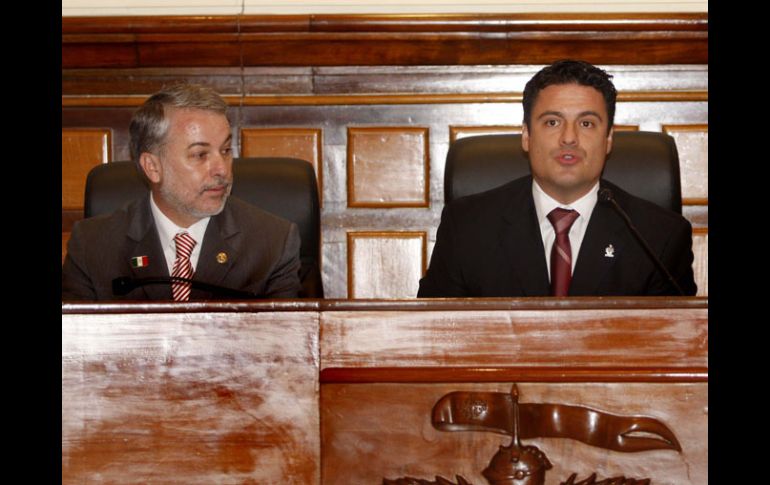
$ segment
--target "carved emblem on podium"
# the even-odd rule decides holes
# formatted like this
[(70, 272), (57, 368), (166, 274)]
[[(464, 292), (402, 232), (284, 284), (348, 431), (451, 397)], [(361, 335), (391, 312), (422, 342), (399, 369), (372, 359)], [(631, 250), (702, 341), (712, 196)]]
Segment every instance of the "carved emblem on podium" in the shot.
[[(546, 403), (519, 403), (518, 387), (514, 384), (510, 393), (476, 392), (452, 392), (439, 399), (432, 411), (432, 424), (436, 429), (444, 431), (481, 431), (511, 435), (511, 443), (507, 446), (501, 446), (482, 473), (490, 485), (544, 485), (546, 471), (552, 468), (551, 462), (538, 447), (522, 444), (521, 440), (541, 437), (574, 439), (593, 446), (620, 452), (636, 452), (659, 449), (668, 449), (681, 452), (681, 447), (673, 432), (664, 424), (654, 418), (638, 416), (619, 416), (585, 407)], [(651, 485), (650, 478), (637, 479), (620, 476), (597, 481), (596, 473), (581, 481), (576, 481), (577, 474), (573, 474), (560, 485)], [(437, 475), (433, 481), (410, 477), (383, 480), (383, 485), (474, 485), (458, 474), (456, 483)]]

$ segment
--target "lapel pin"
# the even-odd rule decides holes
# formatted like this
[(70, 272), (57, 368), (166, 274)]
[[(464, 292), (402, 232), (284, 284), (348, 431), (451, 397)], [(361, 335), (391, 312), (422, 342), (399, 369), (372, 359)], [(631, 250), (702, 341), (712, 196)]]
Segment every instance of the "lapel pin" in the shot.
[(611, 244), (605, 248), (605, 252), (604, 256), (608, 258), (614, 258), (614, 246)]
[(149, 264), (149, 260), (148, 256), (137, 256), (139, 257), (135, 257), (131, 258), (130, 263), (132, 268), (136, 268), (147, 267)]
[(227, 262), (228, 258), (227, 254), (225, 252), (221, 252), (216, 255), (216, 260), (219, 264), (223, 264)]

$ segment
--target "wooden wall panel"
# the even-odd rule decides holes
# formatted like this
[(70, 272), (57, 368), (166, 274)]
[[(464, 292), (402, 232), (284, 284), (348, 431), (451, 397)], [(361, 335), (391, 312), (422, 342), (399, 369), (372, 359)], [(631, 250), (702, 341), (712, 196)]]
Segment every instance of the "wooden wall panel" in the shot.
[(310, 128), (248, 128), (241, 128), (241, 148), (240, 153), (242, 157), (288, 157), (306, 160), (313, 166), (318, 184), (319, 194), (323, 194), (322, 185), (322, 130)]
[(663, 131), (675, 139), (679, 154), (681, 174), (682, 192), (684, 203), (704, 205), (708, 203), (708, 124), (691, 124), (689, 125), (662, 125)]
[(522, 125), (516, 125), (504, 126), (449, 126), (450, 140), (450, 144), (459, 139), (467, 137), (497, 134), (520, 134), (522, 131)]
[[(442, 103), (419, 104), (425, 96), (381, 95), (379, 105), (369, 105), (369, 97), (360, 96), (330, 97), (298, 96), (285, 105), (286, 98), (282, 96), (255, 96), (262, 104), (253, 104), (248, 100), (230, 99), (233, 112), (231, 117), (236, 135), (244, 128), (279, 126), (283, 129), (291, 128), (302, 130), (323, 126), (323, 150), (322, 165), (324, 206), (322, 210), (322, 274), (326, 294), (332, 298), (345, 298), (348, 294), (348, 270), (347, 231), (427, 231), (429, 249), (433, 242), (443, 206), (443, 187), (444, 165), (450, 139), (450, 127), (512, 126), (509, 121), (522, 118), (520, 101), (509, 101), (507, 96), (491, 97), (490, 102), (479, 102), (484, 96), (457, 95), (441, 95)], [(393, 126), (403, 126), (408, 123), (429, 128), (429, 207), (377, 208), (348, 207), (348, 183), (347, 170), (348, 128), (383, 120)], [(667, 125), (681, 125), (693, 120), (708, 121), (708, 103), (703, 101), (691, 101), (688, 92), (662, 101), (652, 95), (643, 102), (632, 102), (633, 109), (623, 109), (624, 103), (619, 103), (619, 124), (640, 126), (644, 130), (660, 129), (661, 120)], [(114, 106), (99, 97), (99, 106), (79, 106), (72, 98), (62, 110), (63, 126), (82, 126), (90, 121), (96, 129), (107, 124), (113, 131), (114, 159), (127, 159), (127, 126), (132, 108), (124, 106), (119, 99), (113, 100)], [(708, 205), (684, 205), (684, 215), (697, 227), (708, 227)], [(63, 232), (71, 231), (71, 223), (80, 218), (66, 210), (62, 212)], [(664, 76), (661, 70), (643, 73), (651, 79), (679, 75), (679, 69), (673, 69)], [(142, 99), (126, 98), (138, 106)], [(624, 83), (622, 69), (617, 83)], [(633, 75), (644, 79), (641, 71)], [(686, 76), (695, 75), (689, 69)]]
[(417, 296), (418, 284), (426, 269), (426, 247), (427, 235), (423, 232), (348, 232), (348, 298), (411, 298)]
[[(437, 475), (456, 482), (459, 474), (474, 484), (488, 483), (481, 473), (500, 446), (510, 444), (510, 438), (493, 433), (440, 431), (431, 426), (431, 409), (438, 399), (452, 391), (510, 392), (510, 383), (484, 384), (449, 383), (439, 384), (323, 384), (321, 395), (322, 443), (322, 473), (325, 485), (381, 483), (383, 478), (394, 479), (407, 476), (433, 481)], [(518, 383), (521, 402), (544, 402), (587, 406), (607, 413), (654, 417), (669, 426), (682, 445), (683, 452), (664, 450), (624, 453), (593, 447), (574, 440), (545, 438), (524, 440), (523, 444), (536, 446), (547, 455), (554, 467), (546, 473), (546, 485), (559, 485), (575, 472), (580, 482), (596, 471), (598, 480), (621, 476), (640, 479), (649, 477), (654, 484), (700, 485), (708, 482), (708, 385), (704, 383), (661, 384), (643, 383), (626, 384), (610, 383), (549, 384), (537, 383)]]
[(71, 236), (71, 232), (67, 231), (63, 231), (65, 232), (62, 232), (61, 249), (61, 256), (62, 266), (64, 263), (64, 261), (66, 257), (67, 251), (67, 245), (69, 240)]
[(319, 483), (320, 461), (318, 394), (318, 314), (313, 312), (261, 313), (149, 313), (143, 314), (62, 314), (62, 484), (175, 482), (180, 483)]
[[(327, 297), (344, 299), (349, 293), (347, 231), (411, 231), (427, 233), (428, 247), (432, 246), (443, 206), (444, 163), (454, 127), (510, 127), (522, 123), (521, 96), (525, 84), (541, 66), (565, 55), (583, 58), (610, 71), (619, 93), (616, 120), (619, 126), (650, 131), (661, 131), (661, 126), (708, 125), (708, 15), (653, 14), (563, 15), (531, 15), (261, 16), (65, 18), (62, 27), (62, 127), (112, 130), (113, 160), (128, 159), (128, 123), (132, 112), (150, 94), (173, 80), (208, 83), (227, 97), (236, 140), (244, 129), (323, 130), (316, 166), (322, 198), (322, 274)], [(368, 172), (381, 182), (349, 177), (349, 128), (402, 127), (426, 131), (424, 158), (407, 153), (408, 169), (394, 170), (392, 165), (402, 162), (401, 154), (385, 156), (388, 165), (376, 164)], [(708, 199), (685, 199), (684, 214), (697, 228), (708, 227)], [(62, 232), (67, 233), (83, 211), (62, 209)], [(355, 182), (362, 182), (367, 192), (359, 193)], [(215, 48), (198, 49), (207, 42)]]
[(397, 127), (350, 127), (348, 131), (348, 207), (429, 207), (429, 128)]
[(698, 288), (697, 292), (697, 296), (708, 296), (708, 228), (695, 228), (693, 231), (693, 245), (694, 261), (693, 265), (695, 280)]
[(84, 202), (84, 195), (86, 176), (91, 168), (99, 164), (110, 162), (112, 147), (110, 129), (76, 128), (67, 127), (62, 129), (62, 209), (71, 210), (82, 210)]

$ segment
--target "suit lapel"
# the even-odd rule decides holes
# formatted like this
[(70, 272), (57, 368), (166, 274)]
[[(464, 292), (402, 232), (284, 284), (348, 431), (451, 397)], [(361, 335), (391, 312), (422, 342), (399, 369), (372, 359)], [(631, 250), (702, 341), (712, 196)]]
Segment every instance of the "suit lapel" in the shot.
[[(157, 230), (151, 212), (149, 201), (149, 197), (146, 197), (130, 210), (129, 219), (129, 226), (126, 237), (131, 241), (127, 246), (127, 250), (124, 259), (130, 273), (134, 278), (161, 277), (169, 277), (168, 267), (161, 246)], [(172, 298), (170, 285), (155, 285), (146, 285), (141, 288), (147, 299), (156, 300), (168, 300)], [(133, 267), (131, 261), (134, 257), (148, 256), (148, 265), (143, 267)]]
[(606, 294), (606, 291), (600, 292), (601, 283), (608, 273), (616, 264), (620, 264), (625, 252), (624, 250), (628, 244), (627, 231), (622, 220), (609, 205), (597, 202), (590, 218), (580, 250), (570, 286), (569, 296), (578, 296)]
[(524, 296), (547, 296), (550, 291), (545, 254), (531, 191), (531, 177), (527, 177), (530, 183), (522, 184), (524, 188), (512, 194), (504, 208), (500, 236), (501, 246), (500, 250), (505, 255), (504, 260), (508, 261), (507, 265), (500, 266), (507, 270), (503, 280), (510, 286), (508, 294), (519, 294), (515, 291), (511, 293), (510, 289), (520, 288)]
[[(218, 215), (211, 218), (205, 232), (204, 239), (195, 274), (194, 279), (206, 283), (224, 286), (225, 278), (237, 259), (238, 255), (236, 240), (235, 236), (240, 232), (229, 209), (230, 205), (226, 204), (222, 212)], [(191, 299), (195, 297), (196, 290), (192, 290)], [(203, 297), (204, 293), (198, 293), (199, 298)]]

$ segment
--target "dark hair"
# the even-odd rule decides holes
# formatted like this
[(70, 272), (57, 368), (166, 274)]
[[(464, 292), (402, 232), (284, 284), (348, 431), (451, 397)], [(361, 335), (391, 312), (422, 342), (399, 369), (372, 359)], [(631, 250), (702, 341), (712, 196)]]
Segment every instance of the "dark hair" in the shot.
[(571, 84), (592, 87), (599, 91), (604, 98), (608, 117), (608, 131), (613, 125), (617, 92), (611, 80), (612, 76), (603, 70), (583, 61), (575, 60), (559, 60), (539, 71), (526, 84), (523, 95), (523, 102), (524, 122), (529, 129), (531, 118), (531, 111), (540, 91), (551, 85)]
[(143, 152), (156, 153), (163, 145), (169, 125), (166, 108), (187, 108), (207, 110), (212, 111), (226, 115), (227, 105), (220, 95), (210, 88), (200, 85), (184, 83), (180, 83), (163, 88), (145, 101), (132, 117), (129, 127), (130, 139), (129, 146), (131, 159), (136, 163), (141, 173), (143, 172), (139, 166), (139, 158)]

